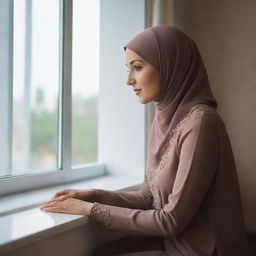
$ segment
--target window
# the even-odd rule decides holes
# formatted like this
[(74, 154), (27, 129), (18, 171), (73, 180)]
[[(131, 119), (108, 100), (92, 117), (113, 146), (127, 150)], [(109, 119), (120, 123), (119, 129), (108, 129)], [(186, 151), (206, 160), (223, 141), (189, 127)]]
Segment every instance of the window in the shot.
[[(14, 192), (72, 181), (105, 174), (122, 176), (143, 180), (146, 158), (145, 148), (147, 144), (145, 134), (149, 126), (145, 123), (146, 106), (140, 105), (126, 84), (126, 76), (122, 46), (133, 36), (145, 28), (145, 0), (4, 0), (0, 0), (0, 138), (0, 195)], [(30, 130), (29, 148), (20, 152), (29, 152), (26, 158), (26, 164), (30, 165), (30, 169), (23, 169), (16, 163), (16, 174), (13, 169), (14, 133), (13, 123), (17, 121), (14, 117), (16, 107), (14, 105), (18, 87), (14, 87), (14, 40), (15, 4), (28, 6), (25, 13), (31, 13), (32, 20), (35, 6), (43, 5), (49, 7), (40, 7), (42, 12), (44, 21), (54, 11), (52, 30), (58, 26), (53, 38), (44, 38), (45, 43), (57, 48), (58, 64), (53, 63), (57, 57), (53, 55), (44, 56), (52, 59), (51, 68), (49, 72), (54, 74), (56, 78), (50, 87), (41, 83), (37, 86), (30, 83), (30, 95), (26, 96), (30, 103), (26, 100), (26, 109), (30, 111), (26, 115), (22, 113), (30, 122), (26, 124)], [(44, 141), (44, 151), (38, 146), (40, 142), (32, 144), (31, 137), (41, 133), (42, 122), (40, 113), (47, 113), (51, 128), (47, 132), (48, 140)], [(36, 67), (27, 61), (31, 67), (30, 74), (45, 81), (45, 73), (35, 73)], [(31, 119), (38, 124), (37, 129), (31, 125)], [(88, 19), (84, 16), (90, 14), (94, 19)], [(19, 87), (23, 94), (24, 88), (24, 84)], [(50, 157), (46, 162), (44, 152)], [(77, 128), (79, 136), (73, 136)], [(30, 59), (35, 57), (32, 49)], [(39, 46), (41, 53), (43, 54), (43, 46)], [(132, 13), (133, 19), (126, 19)], [(98, 85), (99, 81), (101, 86), (99, 94)], [(32, 33), (30, 41), (34, 42)], [(33, 32), (33, 21), (30, 28)], [(88, 137), (89, 130), (93, 132)], [(100, 54), (96, 51), (100, 47)], [(91, 52), (95, 53), (87, 58)], [(46, 8), (55, 8), (50, 11)], [(35, 113), (32, 116), (32, 108)], [(37, 162), (33, 159), (41, 159)], [(30, 134), (33, 129), (34, 135)], [(81, 146), (82, 141), (86, 142)]]
[(75, 0), (73, 3), (73, 36), (72, 51), (73, 55), (72, 66), (72, 165), (80, 165), (86, 163), (97, 161), (97, 114), (99, 82), (99, 20), (99, 0), (95, 1)]
[[(97, 159), (97, 112), (99, 84), (99, 17), (100, 13), (99, 0), (91, 1), (78, 0), (74, 1), (64, 0), (7, 0), (0, 2), (0, 43), (1, 47), (0, 60), (1, 69), (0, 74), (0, 178), (9, 182), (12, 177), (23, 179), (26, 184), (26, 188), (30, 187), (29, 183), (32, 179), (38, 182), (31, 182), (41, 184), (38, 177), (42, 177), (44, 183), (48, 183), (47, 174), (51, 176), (51, 183), (65, 181), (70, 174), (76, 170), (81, 172), (77, 177), (93, 174), (98, 176), (99, 172), (89, 168), (96, 165)], [(101, 174), (103, 168), (99, 168)]]

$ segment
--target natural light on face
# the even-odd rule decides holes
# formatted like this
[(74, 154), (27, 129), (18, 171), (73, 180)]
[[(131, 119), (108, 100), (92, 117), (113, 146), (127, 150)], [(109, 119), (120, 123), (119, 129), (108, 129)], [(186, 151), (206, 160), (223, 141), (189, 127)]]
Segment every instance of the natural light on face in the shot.
[(141, 104), (145, 104), (155, 100), (159, 94), (160, 88), (160, 74), (158, 70), (146, 61), (143, 58), (133, 51), (127, 48), (125, 52), (125, 62), (128, 69), (127, 85), (132, 86), (135, 93), (139, 98)]

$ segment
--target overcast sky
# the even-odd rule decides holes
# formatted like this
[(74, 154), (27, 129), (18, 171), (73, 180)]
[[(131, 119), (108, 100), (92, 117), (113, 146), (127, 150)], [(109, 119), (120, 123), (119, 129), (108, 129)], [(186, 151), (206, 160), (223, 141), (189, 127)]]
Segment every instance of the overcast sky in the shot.
[[(58, 82), (59, 76), (58, 72), (59, 50), (59, 0), (33, 0), (32, 15), (32, 53), (31, 64), (32, 68), (31, 79), (31, 100), (32, 106), (34, 105), (35, 93), (38, 87), (44, 90), (47, 108), (52, 109), (55, 105), (56, 97), (58, 93)], [(79, 95), (85, 97), (93, 94), (97, 94), (99, 81), (99, 0), (89, 1), (91, 0), (75, 0), (73, 3), (73, 76), (72, 80), (73, 86), (73, 95)], [(14, 3), (14, 94), (14, 100), (22, 101), (24, 94), (25, 46), (25, 21), (26, 17), (25, 8), (25, 0), (16, 0)]]

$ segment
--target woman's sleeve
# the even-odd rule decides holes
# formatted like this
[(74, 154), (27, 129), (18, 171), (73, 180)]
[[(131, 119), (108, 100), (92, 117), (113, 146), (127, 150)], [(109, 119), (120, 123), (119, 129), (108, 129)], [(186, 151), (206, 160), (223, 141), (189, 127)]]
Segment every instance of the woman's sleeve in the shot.
[(201, 203), (212, 181), (218, 167), (219, 147), (219, 141), (217, 132), (215, 126), (214, 119), (204, 116), (200, 116), (188, 127), (183, 130), (177, 143), (177, 149), (180, 153), (180, 158), (177, 173), (172, 192), (168, 197), (168, 201), (163, 207), (163, 209), (155, 209), (147, 210), (137, 209), (137, 210), (94, 203), (90, 215), (93, 220), (102, 226), (106, 228), (136, 235), (171, 236), (175, 236), (183, 231), (193, 218)]
[(103, 190), (99, 189), (95, 190), (96, 196), (95, 201), (102, 204), (121, 207), (136, 209), (148, 209), (152, 208), (152, 195), (147, 183), (146, 176), (145, 177), (144, 181), (140, 186), (140, 188), (136, 191), (113, 191)]

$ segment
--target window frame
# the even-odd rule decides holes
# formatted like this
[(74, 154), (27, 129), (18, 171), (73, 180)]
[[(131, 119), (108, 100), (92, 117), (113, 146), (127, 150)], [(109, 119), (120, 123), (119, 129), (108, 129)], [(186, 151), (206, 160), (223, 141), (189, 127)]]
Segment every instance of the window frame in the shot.
[[(105, 169), (105, 165), (100, 163), (93, 163), (72, 167), (72, 142), (71, 138), (72, 116), (72, 89), (71, 87), (72, 77), (72, 9), (73, 1), (67, 0), (59, 0), (60, 6), (60, 58), (59, 62), (60, 66), (60, 82), (59, 105), (58, 142), (58, 165), (60, 168), (53, 170), (41, 172), (36, 172), (32, 174), (27, 174), (16, 176), (0, 177), (0, 195), (23, 191), (48, 186), (70, 182), (78, 180), (100, 176), (106, 174)], [(8, 90), (1, 98), (9, 95), (7, 106), (9, 120), (12, 113), (12, 86), (10, 86)], [(13, 20), (13, 0), (12, 0), (8, 10), (10, 15), (10, 20)], [(8, 152), (12, 149), (8, 145), (12, 144), (8, 138), (13, 135), (9, 132), (9, 136), (7, 136)], [(12, 48), (10, 53), (8, 57), (12, 56)], [(8, 85), (13, 81), (7, 81)], [(12, 124), (8, 121), (7, 126)], [(12, 34), (11, 32), (10, 40), (12, 40)], [(9, 26), (13, 26), (11, 22)], [(10, 70), (12, 65), (10, 62)]]
[(4, 173), (8, 175), (8, 170), (11, 170), (12, 162), (11, 154), (12, 150), (12, 135), (10, 132), (12, 125), (12, 118), (13, 108), (12, 104), (13, 98), (13, 90), (12, 86), (13, 80), (13, 32), (12, 34), (13, 26), (13, 0), (9, 1), (2, 1), (0, 4), (0, 12), (1, 24), (4, 24), (6, 26), (2, 26), (0, 30), (1, 34), (6, 35), (6, 37), (0, 41), (1, 47), (7, 49), (7, 51), (1, 51), (0, 54), (0, 76), (2, 81), (0, 85), (1, 90), (0, 97), (0, 110), (1, 114), (0, 119), (1, 124), (0, 129), (0, 159), (6, 160), (0, 162), (0, 168), (7, 171)]

